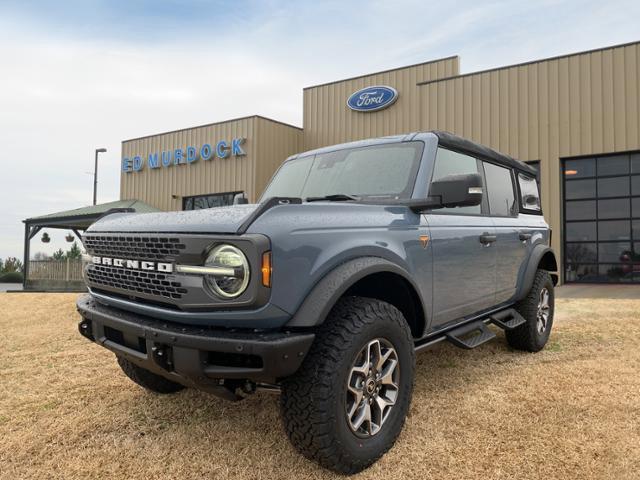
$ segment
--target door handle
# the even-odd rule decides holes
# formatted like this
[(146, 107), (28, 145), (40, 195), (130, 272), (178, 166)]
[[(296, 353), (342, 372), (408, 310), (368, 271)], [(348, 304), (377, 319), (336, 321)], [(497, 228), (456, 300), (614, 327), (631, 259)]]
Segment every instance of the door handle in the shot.
[(479, 236), (480, 243), (481, 243), (486, 246), (490, 246), (489, 245), (497, 240), (497, 236), (487, 233), (483, 233), (483, 234)]
[(532, 234), (530, 233), (520, 233), (519, 235), (519, 239), (524, 242), (528, 240), (532, 237)]

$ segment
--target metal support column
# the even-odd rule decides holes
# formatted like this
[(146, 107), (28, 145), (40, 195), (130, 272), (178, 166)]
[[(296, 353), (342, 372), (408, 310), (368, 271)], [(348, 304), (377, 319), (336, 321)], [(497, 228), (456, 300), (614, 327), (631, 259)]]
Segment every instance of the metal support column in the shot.
[(25, 222), (24, 252), (23, 265), (23, 289), (26, 289), (29, 267), (29, 256), (30, 238), (31, 240), (30, 231), (31, 229), (29, 224)]

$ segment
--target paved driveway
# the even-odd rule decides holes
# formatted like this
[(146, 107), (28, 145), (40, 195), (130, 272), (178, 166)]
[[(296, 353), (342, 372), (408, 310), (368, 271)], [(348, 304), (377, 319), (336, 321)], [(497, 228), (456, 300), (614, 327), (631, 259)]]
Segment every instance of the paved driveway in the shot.
[(625, 285), (617, 284), (613, 285), (607, 284), (569, 284), (556, 288), (556, 298), (573, 298), (596, 299), (631, 299), (636, 300), (640, 299), (640, 285)]

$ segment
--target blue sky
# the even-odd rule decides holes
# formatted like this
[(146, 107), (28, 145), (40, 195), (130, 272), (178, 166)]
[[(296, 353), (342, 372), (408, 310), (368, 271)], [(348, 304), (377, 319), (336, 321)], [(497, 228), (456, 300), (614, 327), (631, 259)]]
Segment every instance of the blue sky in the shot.
[[(470, 1), (450, 2), (400, 1), (228, 1), (51, 1), (0, 0), (0, 144), (2, 148), (2, 185), (0, 189), (0, 259), (9, 255), (22, 256), (23, 218), (86, 205), (91, 202), (93, 149), (105, 146), (109, 151), (100, 158), (99, 202), (118, 199), (120, 143), (123, 139), (256, 113), (301, 126), (302, 120), (302, 88), (310, 85), (456, 54), (460, 55), (462, 73), (616, 44), (640, 40), (640, 1)], [(32, 243), (32, 252), (65, 247), (64, 232), (51, 231), (52, 244)]]

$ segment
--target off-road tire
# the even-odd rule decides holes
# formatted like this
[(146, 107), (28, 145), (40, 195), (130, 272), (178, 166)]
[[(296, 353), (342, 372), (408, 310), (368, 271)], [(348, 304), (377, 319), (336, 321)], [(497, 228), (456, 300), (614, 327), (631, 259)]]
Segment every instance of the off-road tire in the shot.
[[(414, 344), (409, 326), (399, 310), (386, 302), (362, 297), (345, 297), (338, 302), (317, 332), (315, 340), (300, 369), (282, 383), (281, 412), (287, 434), (294, 447), (306, 457), (333, 471), (345, 474), (357, 473), (375, 462), (392, 447), (404, 424), (411, 400), (415, 362)], [(345, 409), (347, 394), (347, 382), (358, 353), (371, 341), (378, 338), (388, 340), (397, 353), (399, 369), (399, 384), (397, 400), (380, 429), (375, 435), (364, 438), (357, 436), (350, 428)]]
[[(554, 309), (554, 287), (552, 279), (548, 271), (540, 269), (538, 269), (535, 276), (533, 284), (527, 296), (516, 305), (516, 310), (525, 318), (526, 322), (522, 325), (512, 330), (507, 330), (505, 333), (507, 341), (512, 348), (532, 352), (537, 352), (543, 349), (548, 340), (553, 323)], [(550, 307), (548, 319), (543, 333), (539, 332), (537, 326), (538, 306), (541, 291), (546, 288), (549, 293), (549, 305)]]
[(117, 356), (118, 363), (124, 373), (128, 377), (134, 382), (144, 388), (152, 392), (162, 394), (168, 394), (177, 392), (185, 388), (184, 386), (169, 380), (161, 376), (155, 374), (138, 366), (126, 359), (120, 356)]

